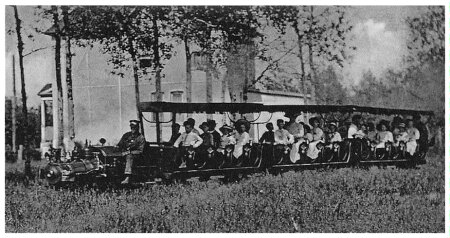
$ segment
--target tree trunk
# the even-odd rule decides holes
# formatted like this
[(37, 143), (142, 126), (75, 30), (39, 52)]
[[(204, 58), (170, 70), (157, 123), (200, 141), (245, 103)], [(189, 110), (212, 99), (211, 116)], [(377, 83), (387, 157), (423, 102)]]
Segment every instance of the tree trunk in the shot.
[[(188, 43), (188, 38), (185, 34), (184, 43), (185, 48), (186, 64), (186, 101), (187, 103), (191, 103), (192, 101), (192, 56), (190, 50), (189, 41)], [(186, 116), (191, 117), (191, 115), (189, 112)]]
[(62, 115), (62, 111), (61, 107), (63, 104), (62, 99), (63, 95), (62, 91), (61, 68), (61, 38), (59, 28), (59, 17), (58, 10), (56, 6), (52, 6), (53, 14), (53, 18), (54, 24), (56, 31), (54, 36), (55, 42), (55, 64), (56, 78), (55, 76), (56, 82), (56, 88), (53, 88), (52, 91), (56, 91), (55, 97), (53, 99), (53, 105), (55, 109), (52, 111), (57, 112), (53, 114), (54, 119), (54, 126), (53, 124), (54, 134), (53, 143), (54, 148), (60, 148), (61, 144), (62, 129), (61, 125)]
[(67, 121), (68, 127), (68, 131), (66, 132), (70, 139), (75, 136), (74, 125), (74, 109), (73, 98), (72, 75), (72, 59), (71, 48), (70, 27), (68, 11), (68, 6), (62, 6), (63, 13), (63, 17), (66, 39), (65, 37), (66, 58), (65, 56), (66, 62), (66, 78), (68, 106), (67, 110), (68, 116)]
[(186, 99), (187, 103), (191, 103), (192, 101), (192, 56), (190, 50), (189, 44), (187, 36), (186, 35), (184, 41), (186, 60)]
[[(207, 63), (205, 73), (206, 71), (206, 102), (208, 103), (212, 103), (213, 99), (212, 98), (213, 88), (212, 69), (211, 60), (209, 54), (207, 57)], [(207, 114), (207, 119), (213, 119), (213, 115), (211, 114)]]
[(299, 50), (298, 55), (299, 61), (300, 59), (301, 74), (302, 90), (304, 101), (304, 105), (308, 105), (307, 92), (307, 88), (305, 78), (305, 64), (303, 55), (302, 42), (302, 36), (299, 31), (297, 21), (294, 21), (294, 28), (297, 38), (297, 42)]
[(17, 107), (16, 96), (16, 85), (15, 66), (15, 58), (13, 54), (12, 59), (12, 66), (13, 72), (12, 70), (13, 86), (13, 90), (12, 109), (12, 152), (15, 153), (17, 152), (16, 137), (16, 111)]
[(129, 53), (130, 53), (132, 59), (133, 75), (135, 83), (135, 93), (136, 107), (137, 117), (140, 122), (141, 131), (142, 135), (145, 135), (144, 130), (144, 128), (142, 118), (142, 113), (139, 106), (140, 102), (140, 93), (139, 84), (138, 65), (137, 58), (133, 42), (133, 40), (131, 37), (127, 37), (129, 49)]
[[(157, 17), (153, 14), (152, 20), (152, 24), (154, 40), (153, 47), (154, 60), (155, 74), (155, 85), (156, 97), (156, 101), (162, 101), (161, 86), (161, 67), (160, 63), (159, 46), (159, 32), (157, 22)], [(159, 121), (159, 113), (156, 113), (156, 125), (157, 143), (160, 143), (161, 139), (161, 129)]]
[(310, 30), (308, 35), (307, 33), (308, 41), (309, 61), (310, 68), (310, 72), (311, 92), (311, 99), (312, 103), (315, 103), (315, 88), (316, 74), (315, 67), (313, 59), (313, 49), (312, 34), (313, 34), (312, 30), (314, 17), (313, 14), (313, 6), (310, 6), (310, 17), (309, 24)]
[(22, 126), (22, 137), (23, 141), (22, 142), (25, 148), (27, 148), (28, 142), (27, 130), (28, 126), (27, 100), (25, 85), (24, 67), (23, 64), (23, 48), (24, 44), (21, 35), (21, 21), (18, 13), (17, 6), (13, 6), (16, 23), (17, 45), (18, 52), (19, 58), (19, 66), (20, 70), (21, 86), (22, 108), (23, 119)]

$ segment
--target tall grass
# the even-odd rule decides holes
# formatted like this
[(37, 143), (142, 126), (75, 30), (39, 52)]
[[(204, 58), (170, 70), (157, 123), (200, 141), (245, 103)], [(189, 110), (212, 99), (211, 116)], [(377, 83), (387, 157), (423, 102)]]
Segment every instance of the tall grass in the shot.
[(434, 153), (428, 156), (428, 163), (417, 169), (377, 168), (361, 169), (357, 168), (327, 169), (285, 173), (279, 176), (258, 174), (238, 183), (224, 184), (216, 180), (205, 182), (192, 181), (188, 184), (157, 185), (149, 187), (134, 189), (114, 189), (82, 188), (55, 190), (44, 187), (36, 180), (25, 181), (20, 168), (14, 168), (15, 165), (7, 164), (6, 185), (6, 232), (444, 232), (444, 192), (444, 156)]

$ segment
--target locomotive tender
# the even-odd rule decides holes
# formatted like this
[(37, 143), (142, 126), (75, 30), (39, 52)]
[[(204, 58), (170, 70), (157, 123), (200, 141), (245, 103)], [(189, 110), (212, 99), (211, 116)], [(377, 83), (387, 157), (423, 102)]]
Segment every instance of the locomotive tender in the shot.
[[(185, 151), (184, 155), (189, 163), (186, 168), (179, 168), (179, 164), (174, 159), (179, 149), (165, 143), (161, 143), (161, 135), (157, 133), (157, 142), (147, 142), (142, 156), (135, 163), (134, 182), (146, 182), (150, 183), (195, 177), (207, 178), (211, 176), (221, 176), (230, 177), (260, 172), (280, 173), (280, 171), (309, 169), (324, 167), (338, 167), (380, 165), (413, 166), (424, 164), (428, 145), (420, 143), (413, 156), (406, 152), (406, 147), (404, 143), (396, 145), (387, 142), (384, 148), (376, 148), (373, 143), (367, 139), (355, 138), (344, 138), (341, 142), (318, 143), (319, 157), (312, 159), (307, 156), (308, 140), (299, 145), (299, 160), (294, 163), (289, 159), (290, 145), (275, 145), (271, 143), (263, 143), (251, 142), (244, 146), (241, 158), (233, 158), (233, 146), (227, 146), (222, 153), (212, 148), (207, 148), (206, 152), (199, 153), (191, 147)], [(141, 102), (140, 107), (141, 112), (164, 113), (172, 113), (171, 123), (175, 123), (176, 113), (199, 113), (212, 114), (216, 113), (241, 114), (268, 112), (268, 113), (283, 112), (287, 115), (303, 113), (312, 113), (324, 117), (338, 114), (345, 117), (342, 122), (356, 114), (393, 116), (398, 115), (404, 116), (419, 115), (432, 116), (433, 112), (425, 111), (367, 107), (348, 105), (266, 105), (254, 103), (181, 103), (159, 102)], [(40, 170), (40, 177), (44, 179), (51, 185), (59, 185), (70, 182), (82, 181), (93, 182), (104, 180), (111, 182), (119, 182), (123, 179), (125, 166), (124, 154), (115, 146), (90, 146), (83, 149), (79, 148), (72, 152), (69, 161), (62, 162), (57, 153), (53, 153), (49, 162), (46, 167)], [(158, 132), (162, 122), (156, 121), (156, 127)], [(259, 124), (266, 123), (255, 120), (250, 124)]]

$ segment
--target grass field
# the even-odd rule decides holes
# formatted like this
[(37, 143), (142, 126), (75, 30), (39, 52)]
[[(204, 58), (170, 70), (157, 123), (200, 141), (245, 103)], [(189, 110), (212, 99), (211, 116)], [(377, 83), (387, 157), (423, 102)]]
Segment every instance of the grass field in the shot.
[(444, 232), (445, 220), (444, 154), (430, 153), (427, 158), (428, 163), (416, 169), (381, 168), (373, 167), (368, 169), (352, 168), (289, 172), (276, 176), (258, 174), (237, 183), (224, 184), (217, 180), (205, 182), (192, 181), (188, 184), (159, 185), (136, 189), (119, 189), (101, 190), (93, 188), (54, 190), (41, 186), (37, 180), (28, 181), (24, 179), (22, 171), (23, 164), (6, 164), (6, 232)]

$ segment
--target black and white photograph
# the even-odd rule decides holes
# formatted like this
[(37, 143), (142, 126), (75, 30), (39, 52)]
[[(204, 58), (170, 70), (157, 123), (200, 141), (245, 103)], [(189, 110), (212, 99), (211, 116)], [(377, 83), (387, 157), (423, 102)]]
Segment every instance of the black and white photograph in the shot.
[(301, 2), (283, 5), (193, 5), (38, 5), (39, 1), (30, 5), (4, 5), (4, 113), (4, 190), (4, 233), (374, 233), (446, 233), (446, 167), (445, 156), (447, 91), (445, 80), (447, 72), (445, 46), (450, 42), (445, 33), (447, 5), (305, 5)]

